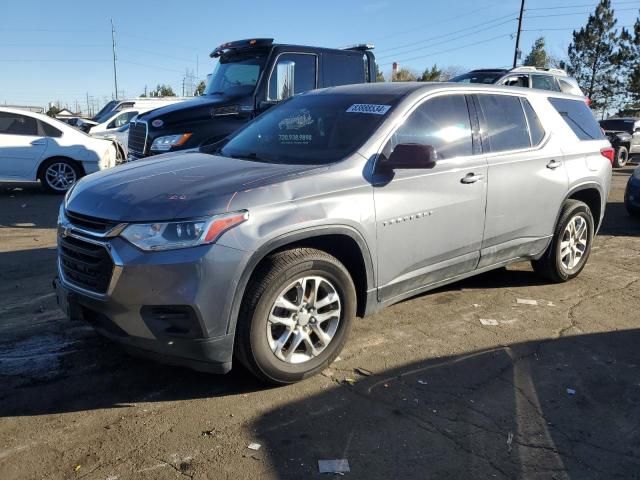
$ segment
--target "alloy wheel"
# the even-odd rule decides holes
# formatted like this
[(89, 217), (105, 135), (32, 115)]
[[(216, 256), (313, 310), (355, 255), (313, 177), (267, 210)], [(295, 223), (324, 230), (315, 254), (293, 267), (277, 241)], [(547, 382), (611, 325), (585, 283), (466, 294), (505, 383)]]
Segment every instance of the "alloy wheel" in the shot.
[(581, 215), (575, 215), (568, 223), (564, 231), (560, 244), (560, 261), (565, 270), (569, 272), (575, 269), (579, 266), (588, 247), (588, 224), (586, 219)]
[(73, 167), (67, 163), (63, 162), (56, 162), (58, 163), (53, 163), (47, 167), (45, 174), (45, 179), (49, 187), (57, 191), (67, 191), (77, 180), (77, 176)]

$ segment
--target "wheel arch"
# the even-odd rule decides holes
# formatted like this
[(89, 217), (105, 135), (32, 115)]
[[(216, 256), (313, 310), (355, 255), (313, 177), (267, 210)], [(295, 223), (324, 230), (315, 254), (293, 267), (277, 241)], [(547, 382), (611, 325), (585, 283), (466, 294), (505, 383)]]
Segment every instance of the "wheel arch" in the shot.
[(77, 167), (80, 171), (82, 176), (86, 175), (86, 173), (82, 164), (82, 163), (69, 157), (62, 155), (53, 155), (42, 160), (39, 165), (36, 174), (36, 179), (40, 180), (45, 168), (46, 164), (53, 160), (64, 160), (68, 161)]
[[(605, 198), (601, 187), (598, 183), (587, 183), (575, 187), (571, 189), (565, 199), (565, 201), (571, 199), (582, 201), (588, 206), (592, 213), (595, 223), (596, 223), (594, 231), (597, 232), (600, 227), (604, 210), (603, 198)], [(560, 215), (560, 211), (558, 213), (556, 225)]]
[(357, 298), (357, 316), (364, 316), (371, 307), (367, 307), (373, 298), (367, 293), (375, 287), (375, 276), (373, 258), (364, 237), (354, 228), (343, 225), (332, 225), (300, 230), (270, 240), (253, 253), (244, 268), (235, 291), (230, 313), (227, 332), (232, 334), (235, 330), (241, 303), (246, 293), (246, 289), (256, 270), (259, 266), (269, 255), (283, 250), (302, 247), (315, 248), (331, 254), (343, 263), (352, 277), (356, 288)]

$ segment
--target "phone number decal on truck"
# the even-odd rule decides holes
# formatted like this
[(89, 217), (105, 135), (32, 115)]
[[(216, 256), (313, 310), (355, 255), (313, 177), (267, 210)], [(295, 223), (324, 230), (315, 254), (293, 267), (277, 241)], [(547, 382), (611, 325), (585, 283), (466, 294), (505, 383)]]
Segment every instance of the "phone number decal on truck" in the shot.
[(364, 113), (371, 114), (384, 115), (392, 106), (388, 105), (364, 104), (354, 104), (348, 108), (345, 112), (352, 113)]

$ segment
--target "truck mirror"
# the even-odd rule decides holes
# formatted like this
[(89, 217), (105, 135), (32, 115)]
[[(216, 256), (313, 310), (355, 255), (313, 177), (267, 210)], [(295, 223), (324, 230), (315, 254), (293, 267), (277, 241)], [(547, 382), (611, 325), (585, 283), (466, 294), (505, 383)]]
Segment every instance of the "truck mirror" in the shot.
[(293, 96), (295, 89), (295, 61), (282, 61), (277, 64), (276, 73), (276, 100), (281, 101), (290, 97)]

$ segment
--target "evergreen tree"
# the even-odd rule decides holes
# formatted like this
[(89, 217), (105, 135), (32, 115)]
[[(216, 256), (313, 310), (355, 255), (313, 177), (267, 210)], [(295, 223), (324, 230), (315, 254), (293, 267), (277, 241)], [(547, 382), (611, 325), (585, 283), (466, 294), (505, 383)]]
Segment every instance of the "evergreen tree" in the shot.
[(196, 88), (194, 92), (194, 96), (200, 96), (204, 95), (205, 89), (206, 89), (206, 85), (204, 81), (200, 81)]
[(586, 26), (577, 31), (573, 31), (573, 41), (569, 47), (568, 53), (569, 59), (569, 73), (574, 76), (585, 93), (592, 100), (592, 109), (605, 109), (613, 96), (620, 91), (621, 83), (617, 70), (619, 58), (619, 39), (615, 28), (616, 22), (610, 0), (600, 0), (594, 13), (589, 16)]
[(544, 37), (539, 37), (535, 41), (529, 54), (525, 58), (523, 65), (528, 66), (532, 66), (540, 68), (549, 68), (551, 63), (551, 57), (547, 54), (545, 46), (545, 41)]
[(376, 78), (376, 82), (385, 82), (385, 78), (379, 67), (379, 66), (376, 62), (375, 64)]
[(629, 67), (629, 77), (627, 83), (627, 87), (629, 96), (630, 104), (629, 106), (636, 109), (640, 109), (640, 14), (635, 23), (634, 28), (633, 40), (630, 42), (629, 49), (629, 59), (628, 63)]
[(427, 67), (422, 74), (418, 81), (424, 82), (431, 81), (440, 81), (442, 74), (442, 70), (438, 69), (437, 65), (435, 64), (430, 68)]

